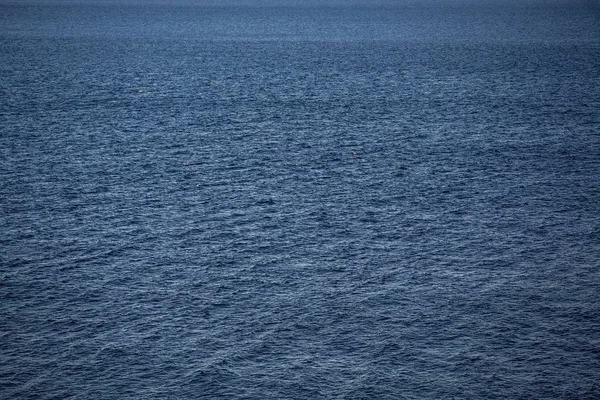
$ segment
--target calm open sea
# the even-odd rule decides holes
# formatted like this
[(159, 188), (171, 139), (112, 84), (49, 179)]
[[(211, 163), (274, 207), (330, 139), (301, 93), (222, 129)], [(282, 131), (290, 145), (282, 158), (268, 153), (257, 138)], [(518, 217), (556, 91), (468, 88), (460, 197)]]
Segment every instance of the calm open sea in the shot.
[(600, 5), (598, 1), (535, 0), (225, 1), (0, 0), (0, 399), (600, 399)]

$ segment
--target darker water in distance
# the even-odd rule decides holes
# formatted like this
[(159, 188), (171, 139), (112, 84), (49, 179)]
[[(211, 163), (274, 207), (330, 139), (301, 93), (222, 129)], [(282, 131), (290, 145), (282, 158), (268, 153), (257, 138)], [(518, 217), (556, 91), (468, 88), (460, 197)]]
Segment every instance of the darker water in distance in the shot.
[(19, 399), (182, 399), (203, 398), (292, 399), (598, 399), (600, 395), (600, 5), (594, 1), (282, 1), (0, 1), (0, 397)]

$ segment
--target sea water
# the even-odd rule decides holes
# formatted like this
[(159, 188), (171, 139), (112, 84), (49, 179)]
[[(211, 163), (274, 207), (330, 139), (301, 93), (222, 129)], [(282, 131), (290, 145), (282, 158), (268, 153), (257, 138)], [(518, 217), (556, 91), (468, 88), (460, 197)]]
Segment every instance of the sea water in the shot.
[(598, 399), (600, 394), (600, 8), (597, 1), (525, 0), (333, 1), (218, 1), (0, 0), (0, 397), (8, 399)]

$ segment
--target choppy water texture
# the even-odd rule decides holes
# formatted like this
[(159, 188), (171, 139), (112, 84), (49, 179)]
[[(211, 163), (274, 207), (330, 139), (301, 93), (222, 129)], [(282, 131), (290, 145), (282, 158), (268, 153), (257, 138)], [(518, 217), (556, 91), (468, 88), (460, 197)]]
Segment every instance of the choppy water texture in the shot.
[(600, 79), (600, 7), (596, 1), (485, 1), (273, 2), (15, 1), (0, 1), (0, 397), (20, 399), (234, 398), (255, 399), (600, 399)]

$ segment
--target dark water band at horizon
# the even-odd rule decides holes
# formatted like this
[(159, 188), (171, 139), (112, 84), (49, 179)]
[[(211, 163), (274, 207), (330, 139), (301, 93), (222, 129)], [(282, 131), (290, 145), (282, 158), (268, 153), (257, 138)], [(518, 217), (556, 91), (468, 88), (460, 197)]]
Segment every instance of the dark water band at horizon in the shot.
[(0, 370), (0, 397), (25, 399), (220, 398), (269, 399), (595, 399), (600, 397), (599, 277), (600, 231), (600, 43), (598, 9), (593, 2), (441, 2), (314, 3), (252, 2), (222, 6), (205, 3), (47, 1), (0, 2)]

